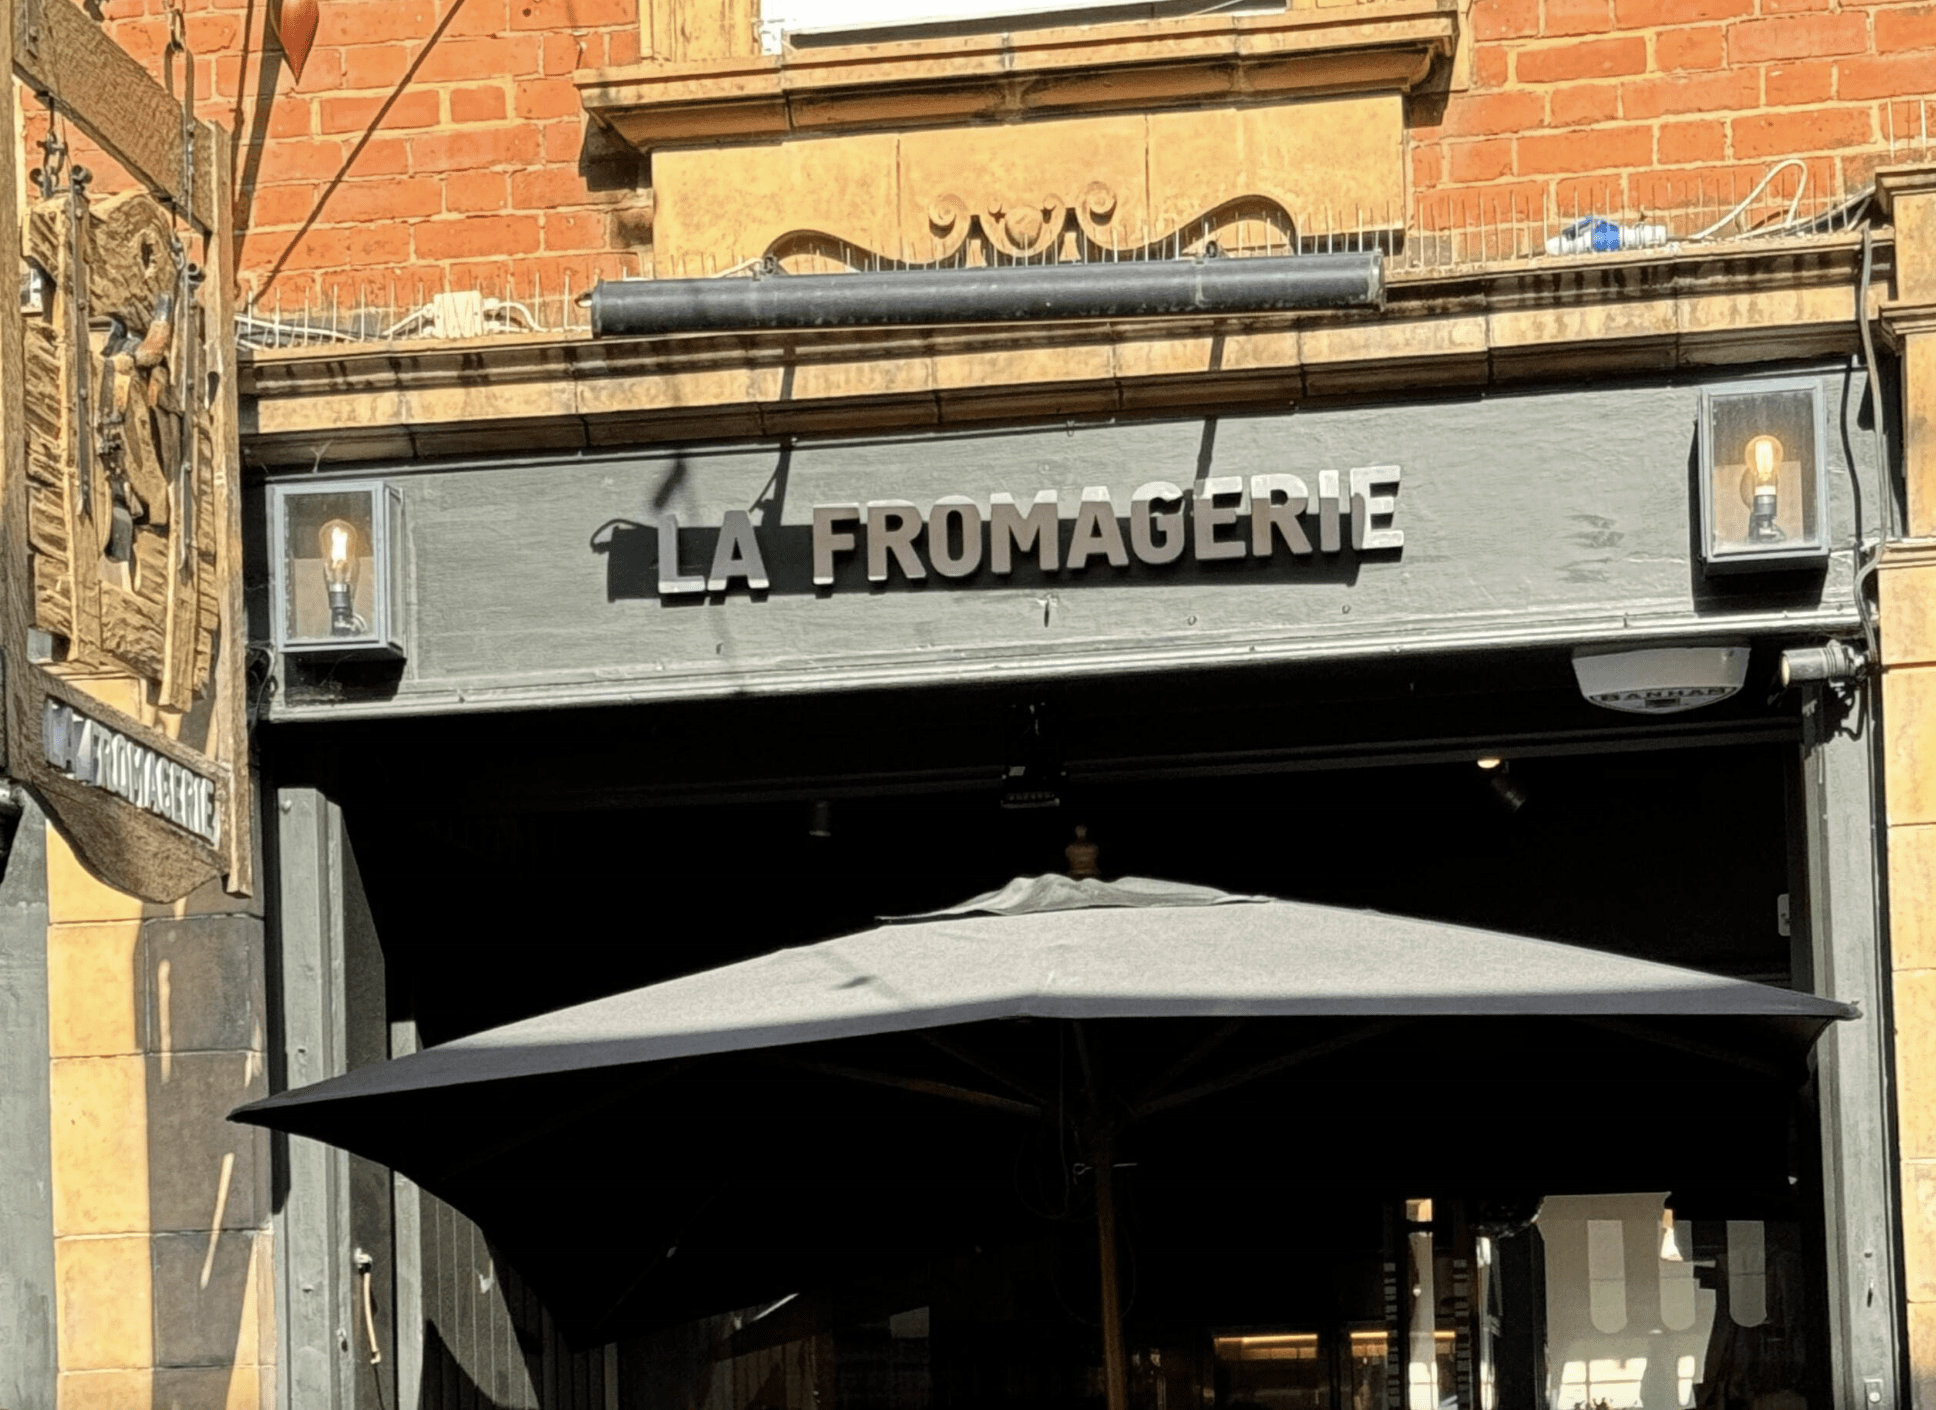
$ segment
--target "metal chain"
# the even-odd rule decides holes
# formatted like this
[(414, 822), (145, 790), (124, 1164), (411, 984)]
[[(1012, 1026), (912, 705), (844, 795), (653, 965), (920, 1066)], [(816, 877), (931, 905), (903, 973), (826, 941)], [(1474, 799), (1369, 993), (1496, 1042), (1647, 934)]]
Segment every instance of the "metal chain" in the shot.
[(195, 495), (197, 462), (206, 393), (201, 384), (198, 355), (202, 332), (196, 296), (203, 270), (187, 257), (185, 225), (192, 231), (194, 220), (196, 121), (195, 58), (186, 33), (186, 16), (178, 0), (168, 6), (170, 47), (179, 54), (182, 66), (180, 139), (181, 145), (181, 181), (174, 212), (176, 232), (172, 247), (178, 275), (175, 314), (177, 345), (181, 352), (177, 370), (183, 429), (176, 471), (175, 512), (173, 523), (178, 577), (192, 578), (195, 564)]

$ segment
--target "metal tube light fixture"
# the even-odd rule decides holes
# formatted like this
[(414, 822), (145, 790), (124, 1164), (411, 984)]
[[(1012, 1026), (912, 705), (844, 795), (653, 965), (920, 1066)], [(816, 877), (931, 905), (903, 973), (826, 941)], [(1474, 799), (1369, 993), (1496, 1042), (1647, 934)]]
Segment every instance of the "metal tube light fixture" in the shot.
[(273, 611), (276, 649), (286, 654), (331, 659), (402, 658), (400, 597), (402, 572), (401, 490), (383, 481), (270, 485)]
[(893, 271), (867, 274), (795, 275), (773, 272), (745, 278), (599, 281), (590, 295), (592, 331), (597, 337), (684, 333), (1142, 318), (1336, 310), (1379, 306), (1385, 297), (1382, 254), (1370, 251), (1287, 257), (1208, 258)]

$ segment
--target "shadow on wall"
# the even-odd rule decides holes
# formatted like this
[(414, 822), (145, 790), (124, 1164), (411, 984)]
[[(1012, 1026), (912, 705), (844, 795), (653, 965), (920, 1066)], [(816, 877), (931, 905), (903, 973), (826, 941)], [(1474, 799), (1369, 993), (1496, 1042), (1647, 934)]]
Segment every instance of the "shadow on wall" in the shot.
[(575, 1349), (557, 1334), (539, 1299), (469, 1219), (426, 1193), (423, 1222), (423, 1361), (417, 1410), (607, 1410), (604, 1348)]

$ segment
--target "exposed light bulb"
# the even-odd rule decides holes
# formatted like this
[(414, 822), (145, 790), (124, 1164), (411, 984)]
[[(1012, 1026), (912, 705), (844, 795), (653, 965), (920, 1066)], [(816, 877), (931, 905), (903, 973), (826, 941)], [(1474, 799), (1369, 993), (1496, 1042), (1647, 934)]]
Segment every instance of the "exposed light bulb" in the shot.
[(320, 528), (318, 540), (321, 551), (331, 619), (331, 635), (355, 635), (360, 628), (353, 606), (353, 586), (356, 575), (358, 535), (353, 525), (342, 519), (331, 519)]
[(1747, 464), (1743, 490), (1751, 505), (1748, 536), (1751, 540), (1763, 542), (1782, 541), (1786, 536), (1777, 523), (1779, 478), (1784, 452), (1780, 441), (1772, 435), (1762, 434), (1751, 438), (1745, 449)]
[(1658, 1258), (1664, 1262), (1682, 1262), (1686, 1260), (1678, 1242), (1675, 1219), (1671, 1209), (1664, 1209), (1661, 1220), (1662, 1234)]

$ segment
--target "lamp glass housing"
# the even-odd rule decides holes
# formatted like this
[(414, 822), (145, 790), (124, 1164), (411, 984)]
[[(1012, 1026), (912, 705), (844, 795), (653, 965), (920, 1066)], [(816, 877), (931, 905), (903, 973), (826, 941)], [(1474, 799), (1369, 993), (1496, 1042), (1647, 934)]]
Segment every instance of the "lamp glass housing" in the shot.
[(1821, 384), (1818, 379), (1782, 379), (1710, 389), (1703, 394), (1701, 425), (1702, 556), (1708, 573), (1753, 572), (1819, 567), (1828, 557), (1830, 535)]
[(271, 510), (275, 544), (274, 571), (276, 642), (282, 652), (338, 658), (366, 656), (401, 657), (399, 593), (401, 582), (401, 492), (387, 483), (366, 481), (271, 487)]

